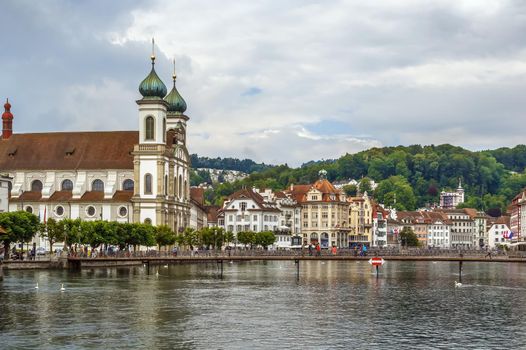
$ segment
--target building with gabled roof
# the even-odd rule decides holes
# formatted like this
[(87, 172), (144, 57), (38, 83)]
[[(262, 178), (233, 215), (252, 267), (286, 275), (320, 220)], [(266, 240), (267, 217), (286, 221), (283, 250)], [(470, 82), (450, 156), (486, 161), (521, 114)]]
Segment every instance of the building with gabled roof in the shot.
[(345, 247), (349, 246), (348, 236), (350, 231), (349, 222), (348, 203), (344, 192), (335, 188), (326, 178), (326, 171), (322, 170), (319, 173), (320, 178), (315, 183), (308, 185), (291, 185), (287, 193), (301, 205), (302, 225), (303, 244), (315, 244), (319, 243), (323, 248), (329, 248), (330, 246)]

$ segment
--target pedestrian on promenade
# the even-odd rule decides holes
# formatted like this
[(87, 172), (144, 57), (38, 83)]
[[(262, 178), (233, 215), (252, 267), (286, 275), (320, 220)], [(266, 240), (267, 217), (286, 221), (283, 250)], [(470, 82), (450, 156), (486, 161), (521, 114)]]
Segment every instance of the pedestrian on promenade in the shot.
[(312, 256), (313, 254), (313, 252), (314, 248), (312, 243), (310, 243), (308, 247), (309, 252), (309, 256)]
[(337, 255), (337, 248), (334, 244), (332, 247), (332, 255)]
[(321, 247), (319, 243), (316, 243), (316, 252), (317, 256), (321, 256)]

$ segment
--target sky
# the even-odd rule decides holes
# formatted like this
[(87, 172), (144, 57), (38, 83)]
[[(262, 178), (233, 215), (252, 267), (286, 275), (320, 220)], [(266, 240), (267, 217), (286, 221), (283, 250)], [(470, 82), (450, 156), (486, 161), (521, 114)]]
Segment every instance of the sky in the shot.
[(0, 99), (9, 98), (15, 118), (14, 132), (138, 130), (137, 101), (141, 97), (137, 88), (150, 69), (151, 37), (156, 41), (156, 71), (167, 86), (171, 88), (172, 58), (176, 60), (177, 88), (188, 104), (188, 151), (203, 156), (249, 158), (259, 162), (297, 166), (310, 160), (331, 159), (373, 147), (418, 144), (449, 143), (476, 150), (524, 144), (526, 100), (526, 2), (522, 0), (404, 0), (389, 1), (311, 0), (222, 1), (210, 0), (131, 0), (127, 1), (3, 0), (0, 13)]

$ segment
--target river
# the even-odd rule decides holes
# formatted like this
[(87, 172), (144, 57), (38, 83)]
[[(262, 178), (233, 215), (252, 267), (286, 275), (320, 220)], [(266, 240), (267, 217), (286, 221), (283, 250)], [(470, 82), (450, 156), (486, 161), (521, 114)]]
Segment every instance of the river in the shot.
[[(381, 268), (378, 280), (371, 265), (363, 261), (301, 261), (298, 281), (294, 262), (256, 262), (225, 264), (223, 279), (219, 275), (219, 266), (215, 264), (178, 265), (153, 267), (149, 275), (145, 267), (97, 269), (72, 272), (57, 270), (31, 270), (5, 271), (4, 281), (0, 281), (0, 349), (130, 349), (371, 349), (469, 349), (526, 348), (526, 265), (509, 263), (464, 263), (462, 287), (456, 288), (453, 283), (458, 277), (458, 262), (388, 262)], [(63, 283), (65, 291), (59, 291)]]

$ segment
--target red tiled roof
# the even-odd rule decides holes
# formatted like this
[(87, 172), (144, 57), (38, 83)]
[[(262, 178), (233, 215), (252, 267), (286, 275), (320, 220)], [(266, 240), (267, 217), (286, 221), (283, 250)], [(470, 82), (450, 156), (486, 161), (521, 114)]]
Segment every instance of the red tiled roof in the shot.
[(133, 191), (129, 191), (119, 190), (120, 191), (116, 191), (112, 198), (114, 201), (123, 202), (130, 202), (133, 195)]
[(55, 201), (59, 202), (60, 201), (67, 201), (71, 200), (72, 196), (72, 191), (56, 191), (49, 197), (49, 201)]
[(133, 169), (133, 156), (130, 154), (133, 150), (134, 145), (138, 143), (138, 131), (110, 131), (108, 132), (63, 132), (14, 134), (8, 139), (0, 141), (0, 170), (41, 170), (46, 169), (61, 170), (66, 169), (70, 170), (83, 169)]
[(103, 201), (104, 197), (104, 192), (98, 191), (87, 191), (81, 196), (80, 201), (87, 201), (91, 202), (98, 201)]
[(191, 187), (190, 190), (190, 198), (200, 205), (204, 205), (204, 190), (203, 188), (195, 187)]
[(205, 207), (207, 214), (207, 221), (210, 223), (216, 223), (218, 220), (218, 213), (220, 209), (220, 207), (218, 206), (214, 206), (210, 205), (212, 206), (207, 206)]
[(39, 191), (26, 191), (24, 192), (17, 198), (21, 201), (39, 201), (42, 197), (42, 193)]

